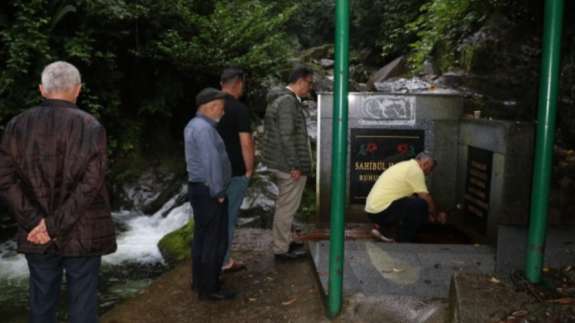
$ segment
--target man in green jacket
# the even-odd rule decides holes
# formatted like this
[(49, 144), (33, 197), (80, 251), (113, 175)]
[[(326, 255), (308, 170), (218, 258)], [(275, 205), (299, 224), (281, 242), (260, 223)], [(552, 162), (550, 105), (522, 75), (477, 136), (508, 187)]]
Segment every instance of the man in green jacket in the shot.
[(311, 171), (311, 153), (302, 101), (302, 97), (308, 96), (313, 87), (313, 71), (306, 66), (298, 66), (290, 74), (288, 87), (270, 90), (267, 97), (268, 105), (266, 110), (264, 128), (263, 162), (267, 165), (273, 174), (279, 191), (277, 199), (273, 223), (273, 251), (277, 260), (289, 260), (304, 257), (307, 253), (299, 248), (303, 244), (292, 241), (291, 228), (294, 216), (300, 204), (307, 178)]

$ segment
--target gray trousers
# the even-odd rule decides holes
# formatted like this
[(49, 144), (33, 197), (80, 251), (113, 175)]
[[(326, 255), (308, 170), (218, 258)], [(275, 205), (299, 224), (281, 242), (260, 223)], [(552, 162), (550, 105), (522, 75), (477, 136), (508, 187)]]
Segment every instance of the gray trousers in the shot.
[(273, 224), (273, 252), (276, 254), (284, 253), (289, 251), (289, 245), (292, 241), (291, 232), (291, 228), (294, 217), (300, 205), (307, 178), (306, 176), (301, 176), (299, 180), (295, 181), (291, 178), (290, 174), (276, 170), (270, 170), (275, 178), (275, 182), (279, 191), (276, 203)]

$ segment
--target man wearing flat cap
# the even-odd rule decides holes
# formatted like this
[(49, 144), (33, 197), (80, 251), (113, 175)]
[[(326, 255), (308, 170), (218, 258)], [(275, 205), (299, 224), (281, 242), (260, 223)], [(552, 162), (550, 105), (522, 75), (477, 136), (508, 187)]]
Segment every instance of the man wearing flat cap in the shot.
[(185, 151), (189, 186), (188, 197), (194, 213), (194, 235), (192, 243), (192, 289), (196, 290), (200, 299), (214, 301), (230, 299), (235, 297), (235, 293), (224, 289), (220, 286), (219, 277), (223, 263), (224, 256), (227, 248), (228, 228), (226, 191), (231, 175), (231, 168), (224, 143), (216, 129), (217, 124), (224, 113), (224, 103), (225, 93), (212, 88), (205, 88), (196, 97), (196, 105), (198, 109), (196, 115), (187, 125), (184, 131)]

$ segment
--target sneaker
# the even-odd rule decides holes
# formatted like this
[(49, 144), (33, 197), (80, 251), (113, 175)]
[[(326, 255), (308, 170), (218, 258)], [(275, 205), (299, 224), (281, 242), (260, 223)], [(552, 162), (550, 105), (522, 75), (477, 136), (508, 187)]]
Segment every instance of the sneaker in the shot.
[(274, 256), (276, 260), (281, 261), (289, 261), (306, 258), (308, 254), (305, 250), (299, 249), (295, 250), (289, 251), (288, 252), (280, 254), (275, 254)]
[(370, 232), (371, 236), (375, 239), (379, 241), (391, 243), (389, 242), (395, 242), (395, 240), (391, 238), (385, 236), (378, 230), (374, 228)]

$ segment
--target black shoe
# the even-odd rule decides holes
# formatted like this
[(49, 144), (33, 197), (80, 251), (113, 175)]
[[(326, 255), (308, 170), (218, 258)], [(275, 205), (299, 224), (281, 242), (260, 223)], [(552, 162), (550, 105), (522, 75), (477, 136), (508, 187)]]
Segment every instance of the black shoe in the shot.
[(293, 251), (300, 249), (301, 249), (305, 246), (304, 242), (300, 241), (292, 241), (289, 246), (289, 250), (290, 252)]
[(305, 250), (298, 249), (296, 250), (288, 251), (288, 252), (280, 254), (276, 254), (274, 255), (276, 260), (284, 261), (288, 261), (293, 260), (305, 258), (308, 254)]
[(236, 298), (237, 294), (236, 292), (222, 289), (222, 290), (208, 294), (199, 293), (199, 300), (204, 301), (217, 301), (230, 300)]

